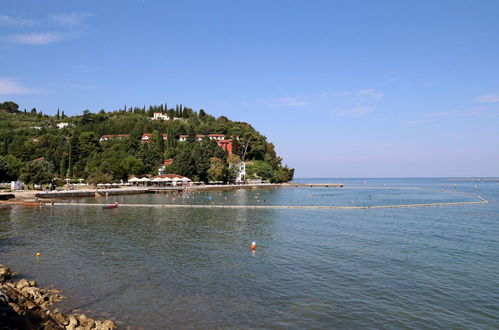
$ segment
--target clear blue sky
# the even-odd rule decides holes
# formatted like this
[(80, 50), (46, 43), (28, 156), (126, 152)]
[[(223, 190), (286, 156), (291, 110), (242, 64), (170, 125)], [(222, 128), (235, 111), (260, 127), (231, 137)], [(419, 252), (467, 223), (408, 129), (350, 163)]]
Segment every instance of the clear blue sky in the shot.
[(11, 100), (28, 109), (34, 107), (52, 115), (59, 108), (72, 115), (85, 110), (114, 109), (127, 105), (177, 103), (250, 123), (273, 142), (285, 163), (296, 168), (296, 177), (408, 177), (431, 176), (499, 176), (499, 1), (121, 1), (32, 1), (2, 0), (0, 7), (0, 101)]

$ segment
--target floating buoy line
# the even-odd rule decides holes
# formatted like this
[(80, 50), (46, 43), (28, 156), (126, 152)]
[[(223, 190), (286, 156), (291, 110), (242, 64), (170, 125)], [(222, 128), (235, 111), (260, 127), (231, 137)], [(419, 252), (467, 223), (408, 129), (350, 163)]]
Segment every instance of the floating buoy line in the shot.
[[(458, 194), (476, 198), (479, 201), (467, 202), (447, 202), (425, 203), (402, 204), (388, 205), (358, 206), (344, 206), (322, 205), (244, 205), (237, 205), (215, 204), (213, 202), (210, 204), (125, 204), (119, 203), (120, 207), (167, 208), (177, 209), (182, 208), (196, 208), (203, 209), (208, 208), (231, 209), (289, 209), (344, 210), (373, 209), (398, 208), (430, 207), (443, 206), (474, 205), (487, 204), (489, 201), (478, 195), (456, 191), (431, 189), (432, 188), (408, 187), (348, 187), (352, 189), (411, 189), (428, 190)], [(38, 206), (78, 206), (101, 207), (109, 208), (109, 204), (94, 203), (56, 202), (47, 203), (41, 202), (0, 201), (0, 204), (13, 205)]]

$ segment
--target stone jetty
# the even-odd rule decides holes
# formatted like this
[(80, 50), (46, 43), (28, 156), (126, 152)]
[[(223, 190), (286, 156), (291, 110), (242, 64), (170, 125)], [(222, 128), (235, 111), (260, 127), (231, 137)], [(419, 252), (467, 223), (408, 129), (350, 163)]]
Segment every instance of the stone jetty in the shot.
[(8, 268), (0, 264), (0, 330), (7, 329), (71, 329), (92, 330), (90, 329), (104, 330), (109, 330), (117, 328), (115, 324), (109, 320), (102, 321), (93, 319), (81, 314), (68, 314), (64, 313), (57, 308), (52, 308), (55, 302), (62, 300), (63, 296), (56, 290), (37, 287), (35, 282), (24, 279), (14, 282), (13, 277), (14, 273)]

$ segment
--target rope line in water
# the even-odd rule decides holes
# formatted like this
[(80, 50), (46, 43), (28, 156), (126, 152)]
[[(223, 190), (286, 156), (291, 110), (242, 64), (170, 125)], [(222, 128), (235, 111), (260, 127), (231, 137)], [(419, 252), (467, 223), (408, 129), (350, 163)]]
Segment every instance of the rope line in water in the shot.
[[(303, 206), (297, 205), (282, 206), (276, 205), (227, 205), (205, 204), (119, 204), (120, 207), (142, 207), (165, 208), (210, 208), (233, 209), (319, 209), (332, 210), (343, 209), (347, 210), (364, 209), (402, 208), (419, 207), (451, 206), (464, 205), (473, 205), (488, 204), (489, 201), (478, 195), (457, 191), (448, 190), (417, 187), (381, 187), (344, 187), (341, 189), (412, 189), (427, 190), (458, 194), (476, 198), (480, 201), (470, 202), (447, 202), (427, 203), (409, 204), (387, 205), (361, 206), (353, 206), (301, 205)], [(110, 204), (94, 203), (65, 203), (60, 202), (52, 204), (56, 206), (95, 206), (100, 207), (107, 206)], [(50, 205), (49, 203), (44, 205)], [(39, 204), (43, 203), (35, 203)]]
[[(287, 206), (265, 205), (213, 205), (205, 204), (201, 205), (191, 204), (125, 204), (120, 204), (119, 207), (143, 207), (166, 208), (210, 208), (233, 209), (328, 209), (332, 210), (337, 209), (370, 209), (393, 208), (425, 207), (442, 206), (471, 205), (486, 204), (489, 202), (479, 196), (475, 196), (480, 199), (480, 201), (474, 202), (459, 202), (437, 203), (408, 204), (392, 205), (361, 206), (316, 206), (312, 205), (308, 206)], [(110, 204), (84, 203), (55, 203), (56, 206), (95, 206), (102, 207)]]

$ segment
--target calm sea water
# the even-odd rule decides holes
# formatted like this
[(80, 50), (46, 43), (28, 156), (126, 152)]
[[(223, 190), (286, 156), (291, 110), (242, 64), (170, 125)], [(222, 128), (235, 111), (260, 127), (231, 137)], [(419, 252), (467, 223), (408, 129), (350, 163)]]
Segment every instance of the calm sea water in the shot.
[[(62, 290), (67, 298), (59, 305), (66, 311), (77, 310), (95, 317), (115, 317), (123, 328), (288, 328), (466, 328), (493, 329), (499, 326), (499, 182), (455, 182), (441, 179), (308, 179), (301, 182), (343, 182), (347, 188), (311, 188), (267, 189), (196, 193), (175, 198), (171, 195), (143, 195), (77, 200), (92, 203), (110, 202), (159, 204), (163, 203), (281, 205), (357, 205), (361, 206), (440, 202), (473, 201), (477, 199), (456, 192), (474, 193), (474, 184), (478, 185), (478, 194), (490, 201), (487, 205), (442, 206), (420, 208), (343, 210), (249, 209), (195, 209), (123, 208), (104, 210), (98, 207), (58, 207), (52, 208), (0, 207), (0, 261), (43, 285), (51, 285)], [(252, 240), (257, 242), (256, 253), (249, 251)], [(403, 187), (419, 187), (425, 189), (403, 189)]]

